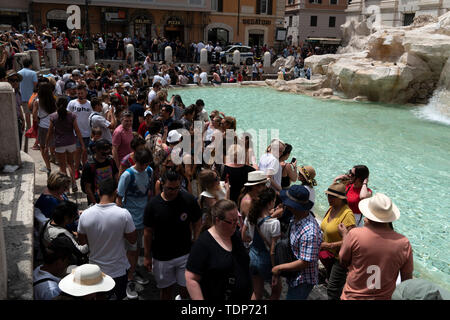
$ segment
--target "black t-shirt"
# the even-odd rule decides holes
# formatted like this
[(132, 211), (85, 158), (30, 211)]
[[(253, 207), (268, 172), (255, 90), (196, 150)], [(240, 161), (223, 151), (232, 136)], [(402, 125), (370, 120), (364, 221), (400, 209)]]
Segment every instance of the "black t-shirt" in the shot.
[(100, 182), (109, 178), (114, 179), (115, 175), (119, 172), (114, 160), (109, 156), (105, 161), (101, 163), (96, 160), (93, 156), (85, 163), (83, 167), (81, 179), (81, 183), (87, 183), (91, 184), (91, 188), (94, 194), (98, 190)]
[(144, 215), (144, 226), (153, 228), (152, 253), (153, 258), (162, 261), (168, 261), (190, 253), (192, 238), (190, 223), (196, 223), (201, 217), (201, 211), (195, 197), (181, 189), (176, 199), (172, 201), (165, 201), (161, 196), (161, 194), (154, 197), (147, 204)]
[(191, 272), (201, 276), (200, 285), (205, 300), (216, 301), (245, 301), (250, 300), (252, 293), (252, 281), (249, 266), (250, 259), (240, 237), (238, 232), (235, 232), (231, 238), (232, 242), (232, 251), (229, 252), (222, 248), (208, 231), (203, 231), (193, 246), (187, 262), (186, 269)]
[(144, 118), (144, 114), (145, 110), (144, 108), (141, 104), (135, 103), (129, 107), (129, 112), (130, 110), (133, 114), (133, 121), (132, 130), (136, 132), (138, 131), (140, 125), (139, 120), (139, 116)]
[(248, 173), (256, 170), (252, 166), (245, 165), (242, 167), (230, 167), (225, 165), (221, 178), (222, 182), (226, 180), (226, 176), (229, 175), (230, 193), (230, 200), (231, 200), (237, 203), (238, 198), (241, 190), (248, 179)]

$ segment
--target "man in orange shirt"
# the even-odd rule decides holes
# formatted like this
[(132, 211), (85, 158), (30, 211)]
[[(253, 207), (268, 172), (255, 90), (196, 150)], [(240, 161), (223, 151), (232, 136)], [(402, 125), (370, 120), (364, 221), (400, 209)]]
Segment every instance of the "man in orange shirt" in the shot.
[(348, 276), (341, 296), (341, 300), (360, 299), (383, 300), (390, 300), (396, 286), (396, 280), (400, 272), (402, 282), (412, 278), (413, 268), (413, 257), (412, 250), (409, 240), (404, 236), (394, 231), (391, 223), (400, 217), (400, 211), (385, 194), (378, 193), (372, 197), (360, 201), (359, 208), (365, 217), (364, 228), (353, 228), (349, 232), (343, 224), (339, 224), (339, 230), (343, 237), (343, 242), (339, 254), (341, 264), (348, 267)]

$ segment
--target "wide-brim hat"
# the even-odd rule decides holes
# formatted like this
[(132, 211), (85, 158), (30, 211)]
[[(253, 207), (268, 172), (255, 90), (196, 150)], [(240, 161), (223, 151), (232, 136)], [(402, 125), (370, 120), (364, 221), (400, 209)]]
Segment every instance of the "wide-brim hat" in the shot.
[(346, 194), (346, 187), (343, 183), (339, 183), (335, 182), (333, 184), (329, 186), (329, 187), (325, 192), (325, 193), (336, 197), (342, 199), (346, 200), (347, 199)]
[(92, 264), (85, 264), (76, 268), (59, 282), (59, 288), (64, 292), (70, 295), (78, 297), (87, 295), (98, 292), (106, 292), (111, 290), (115, 287), (115, 282), (112, 278), (101, 271), (99, 266)]
[(244, 184), (244, 186), (251, 186), (259, 184), (265, 184), (268, 180), (268, 178), (264, 171), (263, 171), (257, 170), (259, 171), (253, 171), (248, 173), (248, 179), (247, 183)]
[(398, 220), (400, 216), (400, 212), (397, 206), (393, 203), (391, 199), (385, 195), (381, 193), (377, 193), (372, 197), (361, 200), (358, 205), (358, 207), (363, 215), (370, 220), (377, 222), (383, 223), (387, 223), (392, 222)]
[(310, 185), (317, 185), (316, 180), (314, 179), (316, 175), (315, 169), (311, 166), (298, 166), (298, 171), (305, 179)]
[(42, 33), (43, 36), (52, 37), (52, 35), (47, 31), (46, 31)]
[(9, 70), (7, 73), (7, 79), (11, 78), (11, 77), (16, 76), (20, 79), (18, 80), (21, 81), (23, 80), (23, 76), (15, 71), (13, 70)]
[(294, 209), (302, 211), (308, 211), (314, 206), (313, 202), (309, 200), (309, 190), (305, 186), (301, 185), (293, 185), (288, 189), (284, 189), (280, 191), (280, 197), (283, 204)]

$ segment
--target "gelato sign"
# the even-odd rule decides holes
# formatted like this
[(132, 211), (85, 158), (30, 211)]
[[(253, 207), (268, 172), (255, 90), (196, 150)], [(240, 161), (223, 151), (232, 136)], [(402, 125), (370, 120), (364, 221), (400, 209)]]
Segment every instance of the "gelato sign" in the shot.
[(81, 29), (81, 14), (80, 7), (76, 5), (70, 5), (69, 7), (68, 5), (66, 12), (68, 16), (67, 21), (67, 28), (70, 30), (77, 29)]
[(243, 19), (243, 24), (260, 25), (269, 25), (271, 24), (271, 20), (255, 19)]

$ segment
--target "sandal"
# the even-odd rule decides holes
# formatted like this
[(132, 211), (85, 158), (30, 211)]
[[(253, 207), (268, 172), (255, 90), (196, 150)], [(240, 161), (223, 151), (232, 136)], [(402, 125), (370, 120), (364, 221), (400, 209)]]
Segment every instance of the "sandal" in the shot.
[(40, 146), (38, 145), (33, 145), (32, 150), (40, 150)]

